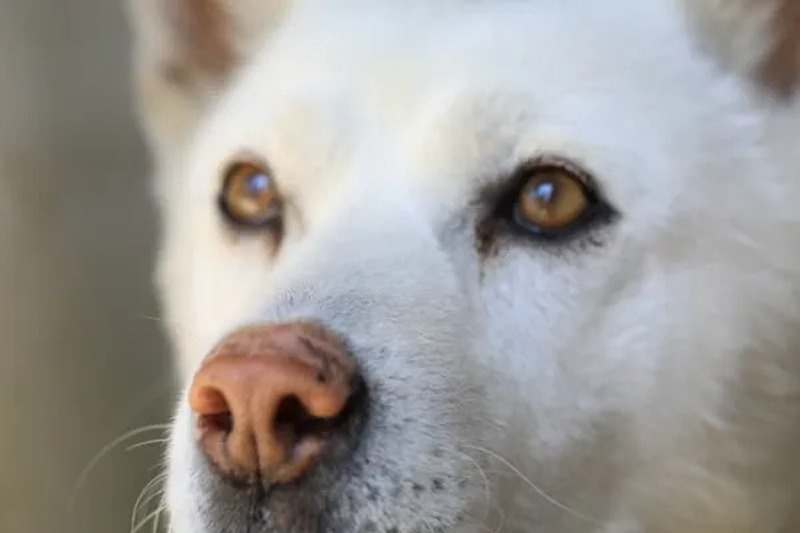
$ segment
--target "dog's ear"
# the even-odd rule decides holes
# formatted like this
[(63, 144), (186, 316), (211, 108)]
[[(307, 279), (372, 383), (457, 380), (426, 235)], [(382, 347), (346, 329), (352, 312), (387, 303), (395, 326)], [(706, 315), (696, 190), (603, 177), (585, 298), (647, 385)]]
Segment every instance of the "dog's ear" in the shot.
[(784, 99), (789, 99), (800, 95), (800, 0), (682, 0), (691, 22), (700, 37), (700, 43), (714, 53), (727, 67), (732, 68), (745, 75), (772, 95)]
[(132, 20), (134, 40), (134, 73), (142, 116), (148, 138), (157, 158), (166, 157), (182, 147), (205, 109), (224, 87), (230, 77), (281, 20), (293, 0), (128, 0), (129, 14)]

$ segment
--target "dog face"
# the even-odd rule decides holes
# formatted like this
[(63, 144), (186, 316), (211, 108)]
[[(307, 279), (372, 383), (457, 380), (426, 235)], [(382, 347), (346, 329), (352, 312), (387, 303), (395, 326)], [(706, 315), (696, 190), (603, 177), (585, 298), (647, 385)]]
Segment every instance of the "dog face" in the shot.
[[(350, 2), (229, 6), (200, 2), (202, 13), (175, 1), (182, 33), (151, 15), (163, 12), (162, 1), (139, 5), (139, 74), (158, 171), (165, 230), (158, 280), (180, 365), (189, 386), (235, 333), (275, 325), (311, 324), (335, 337), (363, 385), (360, 413), (303, 473), (284, 483), (263, 475), (248, 479), (220, 466), (234, 456), (223, 435), (221, 453), (203, 446), (202, 416), (182, 400), (175, 419), (169, 456), (168, 503), (175, 532), (478, 531), (503, 527), (510, 531), (719, 531), (779, 531), (794, 497), (795, 477), (789, 464), (798, 412), (796, 346), (800, 183), (789, 175), (797, 143), (776, 141), (790, 127), (792, 82), (786, 75), (776, 91), (756, 87), (764, 52), (743, 58), (727, 21), (709, 9), (684, 14), (670, 2), (626, 2), (614, 7), (572, 2)], [(691, 30), (709, 28), (701, 34), (725, 53), (705, 54)], [(271, 329), (269, 346), (289, 350)]]

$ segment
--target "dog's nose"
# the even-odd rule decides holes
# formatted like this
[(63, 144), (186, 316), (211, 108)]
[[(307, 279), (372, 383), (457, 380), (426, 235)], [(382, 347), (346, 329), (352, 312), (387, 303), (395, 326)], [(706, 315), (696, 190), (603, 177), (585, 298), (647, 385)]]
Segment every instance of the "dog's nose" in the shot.
[(271, 484), (284, 484), (299, 480), (314, 466), (336, 439), (347, 438), (354, 412), (363, 406), (362, 382), (355, 365), (341, 340), (324, 328), (306, 323), (293, 323), (246, 328), (231, 334), (214, 349), (195, 376), (189, 392), (190, 407), (197, 416), (197, 432), (201, 449), (221, 471), (237, 480), (251, 482), (260, 478)]

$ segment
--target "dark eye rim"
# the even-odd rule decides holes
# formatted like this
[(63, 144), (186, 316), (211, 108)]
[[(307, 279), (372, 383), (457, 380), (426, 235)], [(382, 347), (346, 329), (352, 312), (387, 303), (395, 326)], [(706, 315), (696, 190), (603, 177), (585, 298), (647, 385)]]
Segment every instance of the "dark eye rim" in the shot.
[(279, 194), (276, 200), (276, 204), (270, 212), (256, 221), (247, 220), (239, 216), (232, 210), (226, 197), (226, 193), (238, 170), (243, 166), (250, 166), (256, 168), (274, 180), (274, 173), (268, 164), (255, 158), (247, 157), (240, 157), (227, 164), (223, 172), (222, 184), (217, 195), (217, 205), (220, 212), (228, 223), (238, 230), (255, 232), (267, 230), (281, 230), (283, 221), (283, 201)]
[[(545, 156), (529, 160), (516, 167), (504, 184), (494, 195), (493, 210), (489, 216), (515, 236), (542, 241), (553, 242), (565, 241), (591, 230), (596, 226), (606, 224), (614, 220), (618, 215), (616, 210), (604, 197), (591, 173), (569, 159), (558, 156)], [(520, 213), (518, 198), (523, 189), (537, 172), (555, 171), (567, 173), (578, 182), (587, 198), (587, 206), (578, 218), (563, 228), (551, 229), (528, 223)]]

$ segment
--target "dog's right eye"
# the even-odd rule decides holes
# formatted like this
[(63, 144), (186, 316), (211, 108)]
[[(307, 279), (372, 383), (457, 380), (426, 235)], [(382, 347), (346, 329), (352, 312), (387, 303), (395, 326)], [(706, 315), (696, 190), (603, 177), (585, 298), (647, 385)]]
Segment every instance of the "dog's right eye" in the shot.
[(224, 215), (232, 222), (237, 225), (253, 228), (259, 228), (268, 226), (280, 220), (282, 205), (277, 185), (269, 169), (264, 165), (247, 161), (233, 163), (226, 172), (223, 187), (219, 199), (219, 205)]

